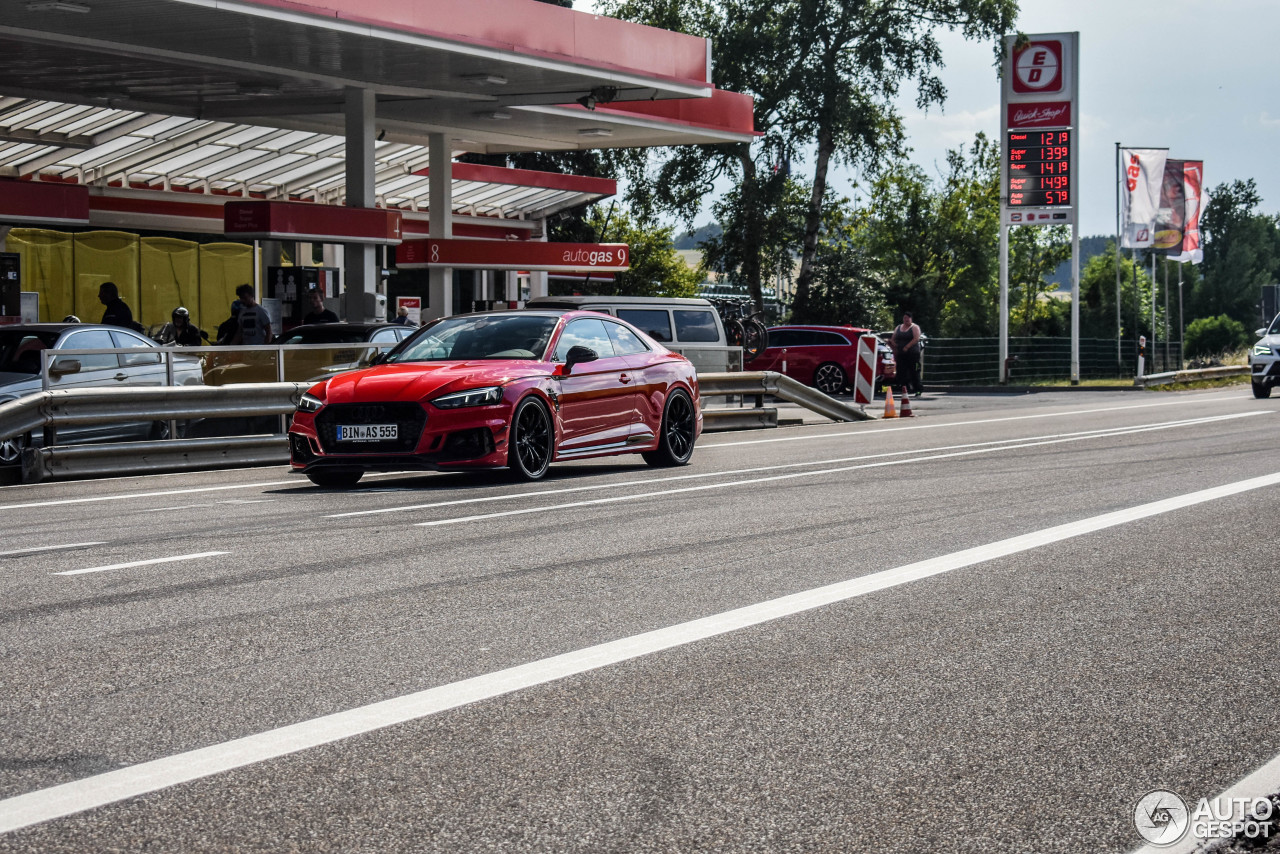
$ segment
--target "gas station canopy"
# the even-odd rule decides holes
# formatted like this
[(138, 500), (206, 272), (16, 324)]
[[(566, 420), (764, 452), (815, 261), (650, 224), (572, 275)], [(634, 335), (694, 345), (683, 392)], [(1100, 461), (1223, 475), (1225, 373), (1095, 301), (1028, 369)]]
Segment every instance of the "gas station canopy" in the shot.
[[(752, 136), (750, 98), (715, 91), (710, 82), (710, 45), (703, 39), (525, 0), (310, 0), (306, 4), (271, 0), (0, 0), (0, 96), (52, 101), (154, 115), (344, 135), (343, 94), (350, 87), (374, 93), (380, 139), (390, 142), (421, 143), (428, 132), (448, 133), (460, 150), (485, 153), (749, 140)], [(78, 141), (111, 131), (90, 122), (71, 133)], [(696, 98), (698, 107), (656, 109), (656, 101)]]

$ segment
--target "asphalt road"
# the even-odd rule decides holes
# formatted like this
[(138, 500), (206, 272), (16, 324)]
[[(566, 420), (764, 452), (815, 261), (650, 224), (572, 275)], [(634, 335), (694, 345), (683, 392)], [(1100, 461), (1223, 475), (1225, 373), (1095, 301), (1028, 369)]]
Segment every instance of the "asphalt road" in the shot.
[(1280, 754), (1280, 571), (1276, 570), (1280, 403), (1229, 389), (1179, 393), (1090, 393), (925, 398), (916, 419), (705, 435), (687, 469), (648, 469), (636, 456), (558, 465), (540, 485), (515, 485), (501, 473), (376, 475), (349, 492), (321, 490), (279, 467), (0, 488), (0, 852), (171, 851), (1130, 851), (1143, 842), (1133, 827), (1134, 803), (1153, 788), (1211, 797)]

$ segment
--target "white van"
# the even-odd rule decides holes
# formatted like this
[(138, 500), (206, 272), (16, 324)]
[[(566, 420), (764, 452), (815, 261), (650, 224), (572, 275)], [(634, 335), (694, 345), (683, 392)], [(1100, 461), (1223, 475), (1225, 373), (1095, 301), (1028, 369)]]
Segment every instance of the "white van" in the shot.
[(637, 327), (669, 349), (687, 357), (698, 372), (718, 372), (742, 369), (742, 349), (728, 345), (724, 328), (717, 310), (706, 299), (616, 296), (550, 296), (528, 300), (524, 308), (535, 309), (590, 310), (612, 315)]

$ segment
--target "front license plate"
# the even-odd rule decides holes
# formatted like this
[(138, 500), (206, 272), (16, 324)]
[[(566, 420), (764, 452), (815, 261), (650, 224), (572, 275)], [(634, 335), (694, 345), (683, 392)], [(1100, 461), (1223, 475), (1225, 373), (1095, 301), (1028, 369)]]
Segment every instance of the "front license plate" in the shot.
[(394, 440), (398, 438), (396, 424), (384, 424), (380, 425), (337, 425), (337, 441), (368, 442)]

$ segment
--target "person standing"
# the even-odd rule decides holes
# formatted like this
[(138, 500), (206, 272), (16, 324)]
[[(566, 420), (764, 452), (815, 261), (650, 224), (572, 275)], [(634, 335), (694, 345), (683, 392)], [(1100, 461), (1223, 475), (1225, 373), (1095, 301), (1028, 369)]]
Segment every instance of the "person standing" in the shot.
[(215, 343), (221, 345), (229, 345), (238, 327), (239, 314), (242, 307), (241, 302), (237, 299), (232, 301), (230, 308), (230, 315), (228, 319), (223, 321), (219, 326), (216, 333)]
[(101, 283), (98, 294), (98, 299), (106, 307), (101, 321), (102, 325), (112, 325), (133, 330), (140, 331), (139, 325), (134, 323), (131, 310), (119, 296), (118, 289), (115, 283), (109, 281)]
[(412, 325), (412, 322), (409, 317), (409, 309), (405, 306), (402, 305), (397, 308), (397, 316), (391, 320), (391, 323), (399, 325)]
[(921, 344), (922, 334), (919, 326), (914, 323), (911, 312), (903, 312), (902, 323), (894, 329), (891, 339), (896, 364), (898, 385), (902, 386), (904, 394), (909, 393), (918, 398), (923, 392), (920, 375)]
[(257, 303), (255, 290), (252, 285), (246, 283), (236, 288), (236, 293), (242, 307), (238, 317), (238, 325), (230, 343), (234, 345), (254, 345), (269, 344), (273, 339), (271, 318), (263, 307)]
[(326, 308), (322, 292), (318, 288), (309, 290), (308, 295), (311, 311), (305, 315), (302, 321), (303, 325), (339, 322), (339, 317), (331, 310)]

